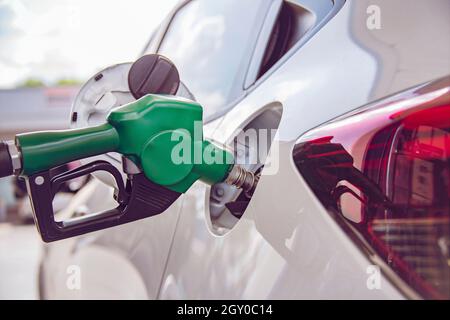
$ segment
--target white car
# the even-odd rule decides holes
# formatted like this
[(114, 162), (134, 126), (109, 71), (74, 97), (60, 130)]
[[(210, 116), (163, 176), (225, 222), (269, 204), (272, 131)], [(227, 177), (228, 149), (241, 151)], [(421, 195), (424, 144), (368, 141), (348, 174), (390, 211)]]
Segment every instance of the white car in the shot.
[[(262, 173), (252, 198), (220, 184), (211, 187), (199, 181), (164, 213), (150, 218), (46, 245), (39, 274), (41, 298), (159, 299), (450, 299), (450, 81), (450, 2), (446, 0), (237, 0), (217, 1), (193, 0), (180, 3), (155, 32), (144, 53), (159, 53), (171, 59), (179, 69), (182, 80), (204, 108), (204, 129), (206, 137), (221, 143), (234, 144), (238, 130), (274, 129), (269, 156), (260, 158), (247, 168)], [(62, 215), (69, 217), (80, 209), (94, 211), (114, 207), (112, 188), (94, 178), (75, 197)], [(238, 158), (253, 152), (251, 145), (239, 144), (236, 154)]]

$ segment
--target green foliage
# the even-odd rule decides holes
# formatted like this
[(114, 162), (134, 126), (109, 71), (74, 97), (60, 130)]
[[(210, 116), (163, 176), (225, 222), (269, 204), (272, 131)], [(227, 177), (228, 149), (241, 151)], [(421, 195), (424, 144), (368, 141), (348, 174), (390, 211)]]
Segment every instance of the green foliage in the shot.
[(65, 79), (61, 79), (56, 82), (56, 85), (59, 86), (65, 86), (80, 85), (82, 82), (76, 79), (72, 79), (69, 78)]
[(33, 78), (31, 78), (26, 80), (22, 83), (21, 87), (26, 87), (31, 88), (42, 87), (46, 85), (41, 80)]
[[(19, 85), (19, 87), (32, 88), (36, 88), (45, 87), (46, 85), (43, 81), (37, 78), (28, 78), (30, 79), (26, 79), (23, 83)], [(54, 83), (53, 85), (56, 86), (75, 86), (83, 84), (80, 80), (71, 78), (62, 78)]]

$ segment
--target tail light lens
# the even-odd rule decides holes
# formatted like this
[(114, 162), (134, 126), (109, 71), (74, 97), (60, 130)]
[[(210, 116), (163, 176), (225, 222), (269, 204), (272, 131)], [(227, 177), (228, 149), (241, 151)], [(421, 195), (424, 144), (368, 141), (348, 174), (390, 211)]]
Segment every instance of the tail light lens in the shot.
[(300, 138), (294, 149), (294, 162), (311, 189), (322, 203), (334, 216), (342, 218), (354, 228), (347, 228), (363, 236), (366, 241), (403, 280), (425, 298), (440, 299), (450, 299), (450, 76), (382, 100), (314, 129)]

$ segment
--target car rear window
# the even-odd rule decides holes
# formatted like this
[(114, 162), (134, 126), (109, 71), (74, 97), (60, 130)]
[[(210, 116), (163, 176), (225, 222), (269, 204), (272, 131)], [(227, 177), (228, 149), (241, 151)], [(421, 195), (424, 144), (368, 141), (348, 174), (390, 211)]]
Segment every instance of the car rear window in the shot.
[(204, 107), (204, 117), (207, 118), (219, 112), (243, 92), (243, 81), (252, 49), (256, 40), (259, 28), (264, 15), (261, 11), (267, 1), (253, 0), (238, 0), (216, 1), (195, 0), (188, 3), (175, 14), (160, 45), (158, 53), (166, 56), (173, 61), (179, 70), (181, 79)]

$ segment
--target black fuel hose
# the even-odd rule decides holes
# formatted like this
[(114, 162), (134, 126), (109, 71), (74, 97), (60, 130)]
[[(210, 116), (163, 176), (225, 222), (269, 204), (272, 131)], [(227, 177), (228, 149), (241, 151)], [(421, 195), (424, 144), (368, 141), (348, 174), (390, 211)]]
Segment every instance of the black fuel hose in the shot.
[(13, 168), (11, 156), (9, 150), (8, 144), (6, 142), (0, 141), (0, 178), (12, 175), (14, 171)]

